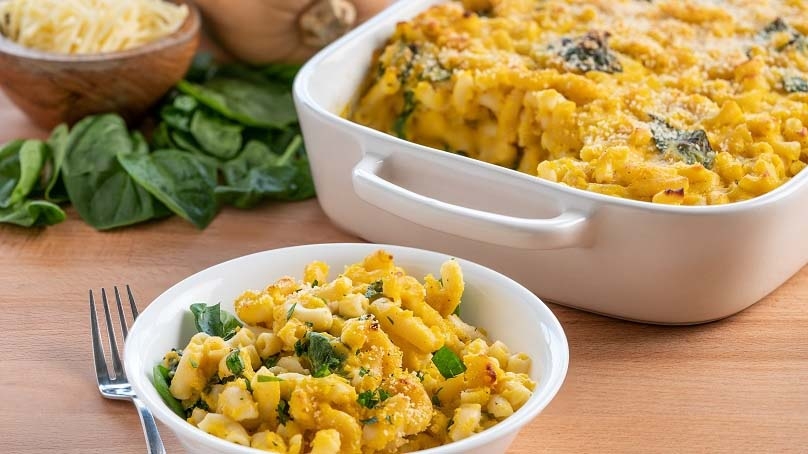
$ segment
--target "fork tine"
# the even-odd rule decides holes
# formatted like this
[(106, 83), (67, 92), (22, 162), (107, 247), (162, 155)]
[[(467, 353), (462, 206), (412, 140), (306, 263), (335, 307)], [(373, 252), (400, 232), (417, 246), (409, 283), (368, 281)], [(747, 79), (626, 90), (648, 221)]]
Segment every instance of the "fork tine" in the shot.
[(137, 319), (138, 315), (138, 310), (131, 290), (129, 285), (127, 283), (126, 287), (130, 303), (131, 310), (133, 318), (133, 319)]
[(116, 338), (112, 324), (109, 306), (105, 290), (106, 289), (102, 288), (102, 298), (105, 314), (109, 338), (113, 367), (116, 375), (116, 379), (123, 378), (125, 377), (122, 367), (118, 351)]
[(89, 302), (91, 314), (91, 330), (92, 338), (94, 363), (99, 384), (106, 383), (109, 379), (108, 370), (104, 354), (99, 332), (100, 329), (98, 324), (93, 294), (92, 290), (89, 290)]
[(127, 338), (128, 334), (127, 322), (126, 322), (123, 309), (120, 295), (117, 286), (115, 286), (114, 291), (117, 307), (123, 335), (124, 340)]

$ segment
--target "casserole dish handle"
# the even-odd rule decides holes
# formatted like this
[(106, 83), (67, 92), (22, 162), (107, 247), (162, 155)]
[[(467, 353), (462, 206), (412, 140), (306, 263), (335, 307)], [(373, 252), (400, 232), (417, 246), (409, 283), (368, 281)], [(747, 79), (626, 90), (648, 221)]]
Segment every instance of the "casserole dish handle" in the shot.
[(487, 243), (514, 248), (544, 250), (586, 246), (586, 239), (588, 219), (586, 214), (574, 211), (566, 211), (553, 218), (545, 219), (533, 219), (503, 215), (456, 205), (419, 194), (385, 179), (380, 174), (385, 158), (368, 152), (353, 169), (352, 180), (355, 192), (363, 200), (386, 212), (431, 229)]

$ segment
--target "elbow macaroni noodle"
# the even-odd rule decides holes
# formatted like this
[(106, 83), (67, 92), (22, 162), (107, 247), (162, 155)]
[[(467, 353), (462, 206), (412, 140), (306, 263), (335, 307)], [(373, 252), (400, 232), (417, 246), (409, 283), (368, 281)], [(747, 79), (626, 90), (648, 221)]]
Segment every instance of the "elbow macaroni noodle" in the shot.
[[(174, 372), (169, 391), (186, 409), (188, 422), (206, 432), (235, 443), (277, 453), (404, 452), (430, 448), (468, 437), (504, 420), (526, 403), (536, 385), (528, 376), (532, 362), (525, 353), (512, 353), (501, 341), (490, 343), (482, 331), (465, 323), (456, 314), (465, 286), (459, 263), (451, 259), (440, 268), (440, 279), (427, 275), (423, 284), (395, 264), (391, 254), (381, 250), (346, 268), (335, 280), (327, 281), (329, 267), (321, 261), (307, 265), (301, 282), (285, 276), (262, 291), (245, 291), (235, 302), (236, 315), (247, 324), (228, 340), (202, 333), (195, 334), (183, 351), (171, 350), (161, 364)], [(447, 348), (465, 369), (447, 379), (432, 353)], [(313, 349), (316, 335), (340, 361), (321, 374)]]
[(465, 0), (436, 5), (408, 22), (400, 22), (386, 46), (379, 51), (357, 103), (345, 113), (351, 120), (411, 141), (493, 163), (573, 187), (619, 197), (665, 204), (710, 205), (746, 200), (774, 190), (802, 171), (808, 163), (808, 4), (802, 0), (658, 0)]

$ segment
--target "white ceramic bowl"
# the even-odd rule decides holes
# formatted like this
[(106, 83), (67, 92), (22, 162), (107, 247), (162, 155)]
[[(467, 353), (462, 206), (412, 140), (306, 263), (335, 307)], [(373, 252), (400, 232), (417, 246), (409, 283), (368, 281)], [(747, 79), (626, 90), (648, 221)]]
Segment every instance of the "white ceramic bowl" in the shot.
[(499, 166), (408, 142), (343, 119), (339, 115), (355, 98), (371, 64), (374, 51), (385, 44), (397, 24), (444, 0), (401, 0), (310, 59), (295, 79), (294, 96), (321, 208), (336, 225), (367, 240), (380, 243), (393, 243), (462, 255), (516, 279), (544, 299), (610, 316), (662, 324), (693, 324), (731, 316), (761, 299), (808, 263), (808, 171), (804, 171), (779, 188), (755, 199), (721, 206), (669, 206), (612, 197), (551, 182)]
[[(151, 383), (151, 370), (169, 349), (184, 346), (196, 330), (188, 307), (194, 302), (221, 303), (223, 309), (233, 312), (232, 301), (246, 289), (261, 289), (283, 275), (301, 277), (305, 265), (314, 260), (323, 260), (331, 266), (332, 277), (346, 265), (357, 262), (376, 249), (382, 248), (392, 253), (398, 265), (419, 278), (429, 273), (437, 274), (441, 264), (451, 256), (429, 251), (388, 245), (360, 244), (318, 244), (266, 251), (234, 259), (204, 270), (180, 282), (155, 299), (141, 314), (131, 329), (125, 346), (125, 370), (134, 390), (156, 417), (173, 430), (189, 453), (256, 453), (261, 451), (240, 446), (204, 433), (173, 413), (163, 402)], [(536, 417), (555, 395), (561, 386), (567, 371), (569, 356), (567, 341), (559, 322), (548, 308), (532, 293), (514, 281), (494, 271), (477, 264), (459, 259), (466, 282), (462, 308), (462, 319), (487, 330), (491, 339), (504, 341), (513, 351), (523, 351), (534, 359), (530, 377), (539, 383), (533, 395), (524, 406), (500, 424), (464, 440), (420, 453), (504, 453), (522, 427)]]

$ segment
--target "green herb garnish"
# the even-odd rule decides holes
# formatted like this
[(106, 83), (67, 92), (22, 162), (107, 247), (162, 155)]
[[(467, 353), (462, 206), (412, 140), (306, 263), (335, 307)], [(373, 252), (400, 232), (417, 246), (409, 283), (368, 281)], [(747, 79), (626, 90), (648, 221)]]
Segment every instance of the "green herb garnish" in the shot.
[(462, 361), (460, 359), (452, 350), (445, 346), (443, 346), (433, 354), (432, 361), (443, 377), (449, 379), (465, 372), (466, 368)]
[(293, 419), (289, 412), (289, 403), (285, 400), (281, 399), (278, 404), (276, 408), (278, 419), (280, 425), (285, 425), (289, 421), (293, 420)]
[(368, 285), (364, 296), (368, 298), (370, 302), (372, 302), (379, 298), (384, 296), (383, 293), (383, 281), (379, 280)]
[(312, 365), (314, 377), (323, 377), (331, 374), (339, 368), (343, 360), (341, 356), (336, 353), (331, 345), (329, 338), (323, 334), (315, 332), (311, 332), (308, 336), (308, 348), (307, 352), (309, 360)]
[(244, 370), (245, 366), (239, 354), (240, 349), (234, 349), (226, 358), (225, 363), (230, 372), (236, 375), (240, 375)]
[(279, 353), (278, 355), (269, 356), (266, 360), (264, 360), (263, 364), (267, 369), (274, 367), (278, 362), (280, 358), (280, 357)]
[(259, 383), (270, 382), (277, 382), (284, 381), (282, 378), (275, 376), (264, 375), (258, 374), (257, 376), (257, 380)]
[(372, 416), (371, 418), (365, 419), (360, 420), (361, 423), (365, 425), (372, 424), (374, 424), (378, 422), (378, 418), (376, 416)]
[(292, 317), (294, 313), (297, 304), (296, 302), (292, 304), (288, 310), (286, 316), (286, 320), (289, 321)]
[(375, 408), (379, 403), (383, 402), (388, 399), (391, 395), (390, 393), (381, 388), (377, 388), (376, 390), (370, 390), (362, 392), (358, 394), (357, 403), (369, 409)]

